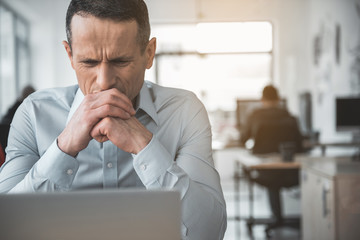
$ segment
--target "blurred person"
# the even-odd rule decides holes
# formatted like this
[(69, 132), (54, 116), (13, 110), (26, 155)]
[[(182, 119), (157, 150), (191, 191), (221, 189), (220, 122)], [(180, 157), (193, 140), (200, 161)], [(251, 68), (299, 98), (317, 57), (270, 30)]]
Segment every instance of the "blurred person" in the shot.
[(10, 131), (6, 162), (0, 170), (0, 193), (13, 193), (71, 191), (81, 189), (138, 188), (175, 190), (180, 192), (182, 207), (182, 224), (181, 228), (183, 239), (222, 239), (226, 228), (226, 208), (218, 174), (213, 164), (211, 142), (211, 129), (205, 108), (193, 93), (178, 89), (166, 88), (144, 80), (145, 70), (152, 66), (156, 48), (156, 38), (150, 39), (150, 28), (147, 7), (143, 0), (72, 0), (67, 10), (66, 23), (67, 40), (63, 44), (77, 77), (78, 85), (62, 88), (41, 90), (27, 98), (21, 105), (15, 115)]
[[(254, 139), (254, 148), (257, 144), (257, 141), (262, 141), (262, 144), (256, 149), (252, 149), (254, 154), (265, 154), (269, 153), (280, 152), (282, 144), (291, 144), (292, 150), (294, 152), (302, 152), (302, 137), (296, 119), (287, 111), (285, 107), (280, 105), (280, 100), (278, 91), (273, 85), (266, 85), (263, 90), (261, 101), (263, 106), (254, 110), (248, 117), (240, 136), (240, 143), (243, 147), (248, 139)], [(284, 187), (290, 187), (298, 185), (298, 172), (297, 169), (295, 171), (283, 170), (259, 171), (257, 176), (251, 180), (267, 188), (268, 192), (270, 206), (273, 217), (275, 221), (268, 228), (279, 226), (282, 224), (283, 220), (281, 205), (280, 189)], [(265, 144), (262, 139), (257, 139), (256, 137), (261, 126), (267, 125), (271, 127), (273, 126), (276, 131), (270, 131), (272, 135), (265, 138), (271, 140)], [(283, 133), (280, 133), (286, 131), (286, 135), (295, 142), (279, 142)], [(282, 129), (281, 124), (287, 124), (291, 125), (291, 129)]]
[(24, 99), (34, 92), (35, 92), (35, 89), (30, 85), (27, 86), (23, 88), (21, 96), (16, 100), (16, 101), (8, 110), (6, 114), (4, 116), (1, 121), (1, 124), (11, 125), (10, 124), (18, 107), (20, 106)]
[(2, 145), (0, 142), (0, 168), (5, 161), (5, 156), (4, 151), (2, 147)]
[(262, 107), (255, 109), (248, 117), (243, 128), (241, 130), (240, 142), (243, 146), (250, 139), (255, 137), (257, 126), (263, 122), (270, 121), (270, 120), (277, 121), (282, 120), (280, 119), (285, 119), (291, 116), (285, 107), (281, 106), (278, 91), (273, 85), (268, 85), (263, 88), (261, 100), (262, 104)]
[(1, 151), (4, 156), (5, 156), (5, 150), (7, 146), (8, 138), (9, 131), (12, 120), (17, 109), (21, 104), (24, 100), (26, 98), (36, 90), (30, 85), (27, 85), (22, 91), (21, 95), (16, 101), (8, 110), (7, 112), (1, 120), (0, 125), (0, 144), (2, 145), (2, 149)]

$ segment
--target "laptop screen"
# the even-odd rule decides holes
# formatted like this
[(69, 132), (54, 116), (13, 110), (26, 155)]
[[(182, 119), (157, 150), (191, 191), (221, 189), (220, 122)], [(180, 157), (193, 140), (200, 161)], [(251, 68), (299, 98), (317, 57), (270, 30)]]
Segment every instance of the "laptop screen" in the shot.
[(178, 192), (168, 191), (128, 190), (106, 191), (99, 190), (97, 191), (71, 192), (66, 193), (24, 194), (0, 195), (0, 239), (15, 239), (58, 240), (62, 239), (87, 240), (92, 239), (96, 240), (129, 239), (152, 239), (156, 240), (181, 239), (180, 231), (181, 215), (180, 196)]

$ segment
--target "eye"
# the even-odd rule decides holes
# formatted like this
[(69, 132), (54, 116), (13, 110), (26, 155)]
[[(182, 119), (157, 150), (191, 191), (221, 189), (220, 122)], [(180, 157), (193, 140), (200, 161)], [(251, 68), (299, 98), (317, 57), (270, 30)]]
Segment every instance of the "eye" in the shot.
[(84, 60), (80, 62), (84, 64), (87, 66), (95, 66), (100, 62), (95, 60), (90, 59), (86, 59), (88, 60)]
[(129, 64), (131, 62), (126, 60), (114, 59), (116, 60), (111, 60), (111, 63), (117, 66), (125, 66)]

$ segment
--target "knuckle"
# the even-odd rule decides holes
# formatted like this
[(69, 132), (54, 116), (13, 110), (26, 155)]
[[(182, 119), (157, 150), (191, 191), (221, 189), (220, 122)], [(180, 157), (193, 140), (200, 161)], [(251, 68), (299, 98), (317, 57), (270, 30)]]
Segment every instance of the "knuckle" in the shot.
[(93, 94), (88, 94), (84, 96), (84, 100), (82, 100), (86, 103), (91, 102), (91, 101), (93, 98)]
[(116, 101), (117, 99), (117, 98), (114, 94), (110, 94), (109, 96), (109, 100), (112, 101)]
[(117, 94), (118, 92), (119, 91), (115, 88), (112, 88), (111, 91), (112, 94)]
[(86, 107), (84, 108), (93, 108), (94, 104), (94, 100), (93, 102), (94, 96), (93, 98), (92, 94), (89, 94), (85, 96), (82, 104), (84, 104), (82, 105)]
[(111, 106), (109, 105), (104, 105), (104, 110), (107, 114), (111, 112)]

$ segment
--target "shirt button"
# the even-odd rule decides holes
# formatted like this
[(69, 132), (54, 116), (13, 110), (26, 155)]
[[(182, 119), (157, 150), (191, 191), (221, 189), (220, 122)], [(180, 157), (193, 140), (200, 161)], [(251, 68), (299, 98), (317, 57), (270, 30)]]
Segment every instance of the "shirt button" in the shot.
[(108, 165), (107, 166), (108, 168), (112, 168), (113, 166), (114, 165), (110, 162), (106, 164)]
[(66, 173), (69, 175), (73, 175), (73, 170), (72, 169), (68, 169)]
[(140, 167), (142, 171), (145, 171), (147, 167), (145, 164), (141, 164)]

